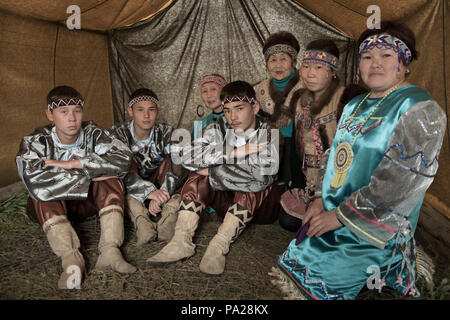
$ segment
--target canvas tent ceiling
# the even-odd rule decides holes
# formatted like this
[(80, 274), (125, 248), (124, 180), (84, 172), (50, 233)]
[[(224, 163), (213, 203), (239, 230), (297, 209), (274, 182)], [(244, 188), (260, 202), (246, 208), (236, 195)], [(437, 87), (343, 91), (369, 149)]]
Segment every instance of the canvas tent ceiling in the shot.
[[(112, 124), (111, 89), (110, 84), (107, 39), (106, 31), (134, 24), (170, 7), (173, 1), (161, 0), (146, 1), (142, 0), (118, 0), (112, 1), (96, 0), (28, 0), (14, 1), (0, 0), (0, 96), (2, 100), (2, 116), (0, 125), (4, 130), (2, 137), (3, 152), (0, 156), (0, 187), (18, 181), (14, 159), (21, 137), (31, 132), (34, 127), (45, 124), (46, 120), (42, 112), (42, 102), (51, 86), (67, 83), (80, 89), (92, 107), (87, 109), (87, 118), (96, 119), (99, 124), (107, 127)], [(343, 0), (294, 0), (299, 4), (348, 36), (355, 40), (366, 26), (367, 17), (366, 8), (374, 3), (380, 7), (382, 19), (401, 19), (416, 33), (418, 50), (421, 54), (418, 61), (412, 64), (411, 82), (427, 89), (448, 113), (447, 101), (449, 65), (449, 32), (448, 20), (449, 0), (363, 0), (359, 1)], [(449, 141), (447, 135), (441, 152), (439, 173), (429, 191), (450, 206), (450, 200), (447, 195), (450, 184), (450, 164)], [(76, 3), (81, 9), (82, 31), (69, 31), (63, 26), (68, 15), (66, 11), (67, 7)]]

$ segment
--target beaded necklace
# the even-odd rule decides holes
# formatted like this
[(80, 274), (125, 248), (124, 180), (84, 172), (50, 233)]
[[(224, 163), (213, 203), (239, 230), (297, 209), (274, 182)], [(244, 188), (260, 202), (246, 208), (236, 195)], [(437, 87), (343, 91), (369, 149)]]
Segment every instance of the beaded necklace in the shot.
[(346, 130), (347, 131), (360, 107), (367, 99), (371, 93), (370, 91), (361, 101), (350, 116), (350, 120), (347, 125), (343, 129), (339, 139), (335, 154), (334, 162), (335, 174), (331, 184), (331, 188), (336, 189), (340, 188), (343, 184), (353, 161), (354, 155), (352, 148), (352, 146), (358, 135), (366, 123), (370, 119), (377, 109), (388, 96), (399, 87), (401, 82), (396, 85), (392, 87), (386, 95), (375, 105), (373, 109), (368, 116), (354, 133), (352, 138), (351, 143), (345, 142), (341, 142), (343, 136)]

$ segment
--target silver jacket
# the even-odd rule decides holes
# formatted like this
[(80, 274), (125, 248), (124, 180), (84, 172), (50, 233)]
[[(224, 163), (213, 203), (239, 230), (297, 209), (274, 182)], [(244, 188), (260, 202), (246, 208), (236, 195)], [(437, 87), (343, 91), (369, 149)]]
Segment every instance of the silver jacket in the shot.
[[(96, 177), (113, 176), (124, 178), (129, 170), (131, 163), (131, 153), (126, 145), (119, 140), (114, 138), (108, 131), (99, 127), (94, 122), (90, 121), (82, 123), (82, 130), (75, 144), (71, 145), (63, 145), (57, 137), (54, 126), (50, 125), (37, 129), (31, 135), (23, 137), (16, 159), (19, 175), (33, 199), (41, 201), (64, 200), (79, 200), (87, 198), (91, 180)], [(55, 160), (80, 160), (83, 169), (72, 169), (68, 170), (57, 167), (44, 167), (44, 159)]]
[[(257, 117), (255, 131), (247, 137), (238, 136), (226, 121), (225, 117), (221, 117), (204, 129), (203, 134), (189, 145), (185, 146), (182, 151), (182, 163), (183, 167), (190, 171), (197, 171), (205, 168), (209, 168), (209, 182), (212, 188), (216, 190), (229, 191), (258, 192), (263, 190), (273, 183), (274, 177), (278, 172), (279, 158), (279, 130), (270, 128), (268, 124)], [(234, 148), (249, 143), (259, 143), (263, 141), (269, 141), (268, 147), (258, 153), (250, 155), (244, 159), (235, 159), (230, 157), (230, 153)]]
[[(407, 218), (404, 213), (412, 212), (424, 197), (437, 172), (439, 155), (446, 128), (446, 115), (435, 101), (429, 100), (415, 104), (402, 114), (391, 136), (383, 158), (373, 173), (369, 184), (351, 194), (347, 200), (342, 202), (338, 207), (337, 214), (338, 219), (360, 237), (377, 247), (383, 249), (386, 242), (392, 238), (395, 234), (378, 225), (388, 226), (392, 229), (405, 233), (409, 233)], [(370, 217), (375, 223), (361, 217), (355, 213), (352, 207), (365, 217)]]
[[(127, 194), (142, 202), (146, 200), (149, 195), (157, 189), (153, 183), (147, 180), (157, 170), (160, 165), (171, 153), (171, 141), (172, 127), (166, 124), (155, 124), (150, 133), (149, 138), (144, 141), (136, 139), (133, 128), (133, 121), (130, 121), (118, 127), (114, 126), (111, 128), (111, 132), (131, 149), (139, 174), (131, 170), (125, 179)], [(176, 166), (171, 161), (164, 176), (164, 181), (159, 189), (167, 191), (172, 196), (183, 181), (185, 177), (180, 166)]]

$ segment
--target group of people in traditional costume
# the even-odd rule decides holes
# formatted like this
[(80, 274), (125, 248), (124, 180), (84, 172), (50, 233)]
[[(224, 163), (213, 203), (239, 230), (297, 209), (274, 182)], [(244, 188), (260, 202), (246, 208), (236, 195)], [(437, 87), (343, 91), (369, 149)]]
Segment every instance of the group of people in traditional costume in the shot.
[(119, 273), (133, 273), (138, 269), (123, 259), (120, 248), (124, 240), (124, 211), (128, 214), (135, 229), (138, 245), (154, 241), (167, 241), (166, 245), (146, 262), (152, 266), (164, 265), (189, 258), (196, 253), (193, 238), (202, 215), (216, 214), (222, 222), (203, 255), (198, 269), (205, 274), (220, 275), (225, 271), (226, 257), (231, 245), (250, 223), (271, 224), (278, 219), (282, 228), (297, 233), (268, 275), (289, 299), (354, 299), (367, 283), (369, 266), (380, 269), (379, 287), (388, 286), (403, 294), (419, 295), (415, 281), (427, 271), (414, 241), (414, 234), (424, 196), (438, 170), (438, 158), (446, 127), (446, 115), (428, 92), (408, 82), (409, 64), (417, 58), (414, 35), (409, 28), (396, 22), (382, 22), (379, 29), (366, 29), (358, 40), (357, 76), (366, 87), (355, 84), (344, 85), (338, 76), (339, 50), (333, 41), (325, 39), (312, 40), (304, 50), (300, 70), (296, 69), (300, 45), (292, 33), (283, 31), (268, 36), (263, 48), (269, 78), (253, 86), (243, 81), (226, 82), (223, 76), (213, 73), (203, 77), (200, 84), (201, 98), (211, 113), (195, 123), (189, 142), (180, 147), (172, 139), (173, 127), (157, 122), (160, 100), (152, 90), (143, 87), (132, 92), (126, 107), (131, 120), (107, 130), (83, 119), (83, 97), (74, 89), (67, 86), (56, 87), (48, 93), (46, 116), (52, 123), (23, 138), (16, 160), (19, 174), (29, 193), (27, 215), (42, 226), (52, 250), (62, 261), (63, 270), (57, 288), (69, 288), (70, 267), (76, 266), (86, 277), (86, 265), (80, 250), (80, 241), (71, 223), (99, 214), (101, 233), (96, 268), (110, 268)]

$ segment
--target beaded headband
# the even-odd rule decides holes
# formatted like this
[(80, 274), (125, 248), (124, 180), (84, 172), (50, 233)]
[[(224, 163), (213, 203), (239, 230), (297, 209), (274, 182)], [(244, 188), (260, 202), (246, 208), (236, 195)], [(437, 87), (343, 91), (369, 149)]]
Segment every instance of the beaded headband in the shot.
[(251, 104), (257, 103), (255, 98), (250, 98), (246, 96), (242, 97), (234, 96), (236, 97), (226, 98), (222, 101), (222, 105), (226, 105), (224, 104), (229, 103), (237, 101), (242, 101), (247, 102)]
[(303, 56), (302, 63), (305, 62), (315, 62), (322, 63), (328, 66), (334, 70), (337, 71), (337, 67), (338, 59), (337, 57), (327, 52), (318, 50), (306, 50)]
[(84, 103), (83, 99), (77, 98), (60, 98), (50, 104), (48, 104), (48, 110), (51, 111), (56, 108), (63, 106), (76, 105), (83, 107)]
[(136, 103), (143, 101), (149, 101), (154, 102), (157, 106), (159, 102), (155, 97), (147, 95), (143, 95), (134, 98), (129, 102), (128, 106), (131, 107)]
[(221, 87), (224, 87), (226, 84), (226, 82), (224, 78), (218, 75), (207, 75), (202, 78), (202, 80), (200, 86), (201, 87), (206, 83), (212, 82), (217, 84)]
[(286, 44), (277, 44), (275, 45), (270, 47), (264, 52), (264, 56), (266, 61), (268, 60), (270, 55), (278, 53), (286, 53), (290, 55), (293, 61), (296, 60), (296, 59), (298, 52), (292, 47)]
[[(359, 48), (359, 52), (357, 64), (357, 78), (359, 78), (359, 66), (362, 54), (376, 47), (379, 49), (385, 48), (386, 49), (393, 49), (398, 55), (399, 64), (402, 57), (406, 66), (411, 62), (412, 56), (411, 52), (407, 45), (401, 40), (391, 35), (387, 34), (382, 34), (380, 35), (373, 35), (364, 40), (361, 44)], [(398, 67), (398, 72), (400, 72), (400, 64)]]
[(411, 52), (407, 45), (401, 40), (391, 35), (387, 34), (382, 34), (380, 35), (374, 35), (369, 37), (362, 42), (359, 48), (358, 66), (362, 54), (376, 47), (380, 49), (383, 48), (392, 49), (398, 54), (399, 62), (402, 57), (407, 66), (411, 62), (412, 56)]

